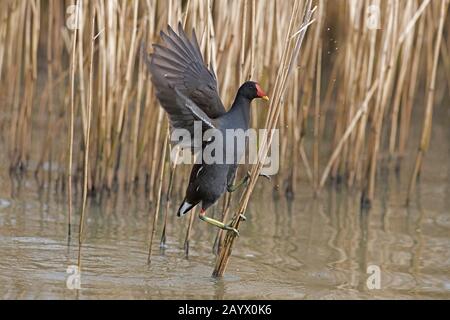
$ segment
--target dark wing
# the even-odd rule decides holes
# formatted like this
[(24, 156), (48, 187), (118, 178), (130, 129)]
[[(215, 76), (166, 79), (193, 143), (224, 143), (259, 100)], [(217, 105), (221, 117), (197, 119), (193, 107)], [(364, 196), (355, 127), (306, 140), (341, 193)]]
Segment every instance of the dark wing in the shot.
[(167, 46), (154, 45), (154, 53), (150, 55), (150, 59), (146, 59), (156, 90), (156, 94), (162, 106), (167, 111), (173, 128), (184, 128), (192, 131), (193, 120), (198, 120), (206, 121), (206, 127), (214, 127), (212, 119), (217, 118), (226, 113), (225, 109), (218, 94), (216, 77), (213, 71), (207, 69), (204, 62), (193, 30), (192, 42), (188, 39), (180, 23), (177, 35), (169, 25), (167, 34), (161, 31), (161, 36)]
[(168, 109), (177, 111), (173, 113), (173, 115), (168, 112), (171, 120), (172, 126), (175, 128), (183, 128), (187, 127), (188, 131), (192, 126), (192, 129), (194, 125), (193, 121), (198, 120), (203, 122), (203, 128), (210, 129), (216, 129), (216, 124), (214, 119), (212, 119), (200, 108), (190, 99), (186, 96), (179, 90), (175, 87), (175, 103), (173, 109), (172, 107), (168, 108)]

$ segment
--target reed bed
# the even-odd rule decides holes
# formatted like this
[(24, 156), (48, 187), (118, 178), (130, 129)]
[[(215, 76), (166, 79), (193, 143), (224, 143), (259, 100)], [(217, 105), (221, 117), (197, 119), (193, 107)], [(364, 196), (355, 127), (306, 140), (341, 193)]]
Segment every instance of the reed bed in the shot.
[[(247, 79), (258, 80), (273, 99), (269, 110), (256, 105), (252, 112), (252, 123), (255, 127), (278, 128), (280, 132), (281, 169), (273, 181), (278, 191), (292, 198), (300, 191), (318, 195), (327, 184), (343, 184), (360, 191), (362, 207), (370, 207), (377, 190), (377, 174), (381, 166), (404, 167), (404, 159), (412, 156), (411, 149), (419, 147), (416, 164), (405, 168), (411, 171), (410, 199), (430, 141), (433, 108), (449, 97), (441, 93), (450, 87), (448, 1), (390, 0), (335, 1), (317, 0), (240, 0), (218, 1), (211, 0), (127, 1), (110, 0), (74, 1), (44, 0), (9, 0), (0, 2), (0, 132), (12, 174), (34, 173), (40, 187), (50, 187), (69, 196), (69, 223), (72, 218), (72, 202), (82, 198), (107, 196), (117, 192), (146, 195), (152, 205), (154, 215), (153, 230), (148, 233), (152, 244), (160, 210), (170, 215), (173, 208), (167, 195), (176, 196), (183, 192), (190, 167), (186, 166), (175, 167), (169, 164), (166, 117), (158, 105), (141, 50), (151, 52), (151, 43), (160, 42), (159, 31), (180, 21), (189, 29), (195, 28), (207, 64), (215, 68), (224, 104), (229, 106), (240, 83)], [(252, 178), (236, 212), (243, 211), (254, 190), (259, 164), (252, 168)], [(420, 141), (411, 141), (411, 127), (415, 117), (423, 118), (423, 133)], [(224, 219), (230, 216), (233, 197), (227, 196), (220, 205)], [(220, 231), (216, 243), (218, 248), (228, 247), (225, 235)], [(310, 182), (310, 190), (299, 190), (298, 183), (302, 178)], [(188, 248), (192, 219), (186, 219), (188, 226), (185, 242)], [(308, 12), (313, 23), (301, 29)], [(270, 136), (260, 149), (263, 155), (270, 142)], [(164, 227), (162, 245), (167, 231)]]

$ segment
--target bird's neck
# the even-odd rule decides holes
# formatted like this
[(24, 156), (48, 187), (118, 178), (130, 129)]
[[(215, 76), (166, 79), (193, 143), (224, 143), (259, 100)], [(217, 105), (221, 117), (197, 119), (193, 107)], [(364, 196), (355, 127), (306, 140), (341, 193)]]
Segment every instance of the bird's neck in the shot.
[(240, 119), (243, 119), (245, 124), (247, 128), (250, 122), (250, 108), (251, 100), (239, 94), (236, 97), (234, 102), (229, 112), (231, 114), (238, 114)]

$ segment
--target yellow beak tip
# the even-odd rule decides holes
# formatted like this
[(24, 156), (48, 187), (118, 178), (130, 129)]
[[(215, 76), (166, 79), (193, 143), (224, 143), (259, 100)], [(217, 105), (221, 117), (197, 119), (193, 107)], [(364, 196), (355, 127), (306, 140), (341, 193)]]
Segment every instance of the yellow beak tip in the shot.
[(270, 101), (269, 97), (267, 96), (263, 96), (262, 99), (266, 101)]

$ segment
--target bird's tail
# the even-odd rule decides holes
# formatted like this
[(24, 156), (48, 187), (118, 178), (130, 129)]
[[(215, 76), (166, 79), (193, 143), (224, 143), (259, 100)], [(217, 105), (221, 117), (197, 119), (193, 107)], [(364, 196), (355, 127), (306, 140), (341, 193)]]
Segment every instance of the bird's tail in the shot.
[(195, 207), (198, 203), (194, 204), (190, 204), (185, 199), (178, 210), (177, 215), (179, 217), (183, 216), (188, 213), (191, 209)]

